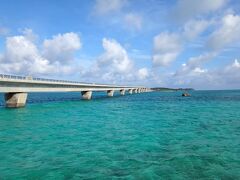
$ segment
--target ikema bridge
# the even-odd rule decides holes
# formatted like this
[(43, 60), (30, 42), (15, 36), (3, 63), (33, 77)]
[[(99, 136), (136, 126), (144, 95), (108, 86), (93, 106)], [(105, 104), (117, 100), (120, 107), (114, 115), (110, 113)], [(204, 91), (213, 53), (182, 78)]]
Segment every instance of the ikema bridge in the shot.
[(91, 99), (93, 92), (99, 91), (103, 91), (107, 92), (107, 96), (112, 97), (115, 91), (120, 91), (120, 94), (124, 96), (127, 91), (130, 94), (135, 93), (148, 92), (152, 91), (150, 89), (145, 87), (139, 86), (124, 86), (104, 84), (86, 83), (79, 82), (73, 81), (59, 80), (39, 78), (35, 78), (30, 76), (20, 76), (0, 74), (0, 92), (5, 94), (5, 101), (6, 107), (24, 107), (26, 103), (28, 93), (33, 92), (81, 92), (82, 98), (87, 100)]

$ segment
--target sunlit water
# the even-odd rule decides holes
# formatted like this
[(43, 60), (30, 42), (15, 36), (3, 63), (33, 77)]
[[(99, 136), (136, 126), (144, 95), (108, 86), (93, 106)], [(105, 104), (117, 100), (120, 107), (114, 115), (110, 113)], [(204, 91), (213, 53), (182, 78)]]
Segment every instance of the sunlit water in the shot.
[(181, 97), (181, 92), (167, 93), (158, 92), (137, 94), (107, 98), (105, 94), (96, 94), (91, 101), (80, 100), (80, 93), (74, 93), (30, 94), (26, 108), (12, 109), (4, 108), (1, 93), (0, 120), (0, 179), (119, 179), (231, 179), (240, 179), (240, 91), (193, 91), (191, 97)]

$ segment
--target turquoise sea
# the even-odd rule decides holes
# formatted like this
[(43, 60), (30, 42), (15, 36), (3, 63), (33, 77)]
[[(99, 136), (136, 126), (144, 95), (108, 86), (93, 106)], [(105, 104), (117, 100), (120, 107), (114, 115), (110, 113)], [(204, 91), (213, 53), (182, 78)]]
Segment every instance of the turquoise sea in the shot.
[(29, 95), (27, 107), (18, 109), (8, 109), (3, 107), (3, 97), (1, 93), (0, 118), (0, 179), (240, 179), (240, 91), (191, 91), (192, 97), (181, 97), (181, 92), (158, 92), (137, 94), (121, 96), (117, 95), (112, 98), (108, 98), (102, 93), (94, 94), (93, 100), (89, 101), (80, 100), (80, 93), (38, 93)]

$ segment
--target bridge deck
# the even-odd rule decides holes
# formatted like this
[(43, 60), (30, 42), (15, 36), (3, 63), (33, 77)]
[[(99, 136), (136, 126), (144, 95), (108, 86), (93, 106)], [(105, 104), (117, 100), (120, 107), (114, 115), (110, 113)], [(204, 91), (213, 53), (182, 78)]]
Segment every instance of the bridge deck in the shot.
[(58, 80), (51, 79), (37, 78), (26, 76), (22, 76), (8, 75), (0, 74), (0, 92), (64, 92), (85, 91), (101, 91), (114, 90), (118, 90), (125, 89), (123, 90), (134, 89), (143, 88), (145, 87), (135, 86), (126, 86), (114, 85), (104, 84), (86, 83), (74, 81)]

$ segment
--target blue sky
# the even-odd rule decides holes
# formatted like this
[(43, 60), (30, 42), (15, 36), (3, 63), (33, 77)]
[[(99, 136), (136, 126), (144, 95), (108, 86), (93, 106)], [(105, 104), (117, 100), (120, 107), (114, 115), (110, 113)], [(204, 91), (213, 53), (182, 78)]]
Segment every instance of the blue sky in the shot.
[(184, 87), (192, 87), (198, 89), (240, 89), (240, 83), (240, 2), (236, 0), (203, 0), (199, 1), (187, 0), (103, 0), (82, 1), (76, 0), (69, 1), (65, 0), (60, 1), (50, 0), (35, 1), (25, 0), (2, 0), (0, 8), (0, 73), (24, 75), (102, 83), (131, 84), (151, 86)]

